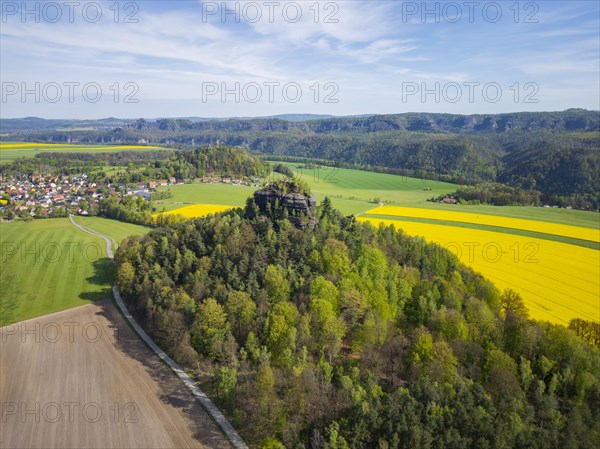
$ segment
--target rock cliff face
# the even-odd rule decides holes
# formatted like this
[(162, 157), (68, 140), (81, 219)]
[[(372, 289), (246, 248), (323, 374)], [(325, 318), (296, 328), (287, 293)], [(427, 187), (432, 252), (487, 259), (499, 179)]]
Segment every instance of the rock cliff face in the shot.
[(313, 226), (316, 222), (313, 216), (316, 206), (316, 201), (312, 195), (303, 193), (294, 183), (290, 182), (278, 185), (274, 184), (254, 192), (254, 200), (263, 215), (267, 213), (267, 204), (273, 208), (277, 205), (287, 210), (289, 219), (296, 227), (303, 228), (307, 226)]
[(277, 204), (281, 205), (287, 209), (290, 214), (296, 215), (299, 213), (306, 215), (310, 214), (316, 207), (316, 201), (312, 195), (305, 196), (302, 193), (296, 192), (283, 193), (276, 188), (272, 187), (268, 187), (254, 192), (255, 201), (262, 213), (266, 211), (268, 203), (273, 207)]

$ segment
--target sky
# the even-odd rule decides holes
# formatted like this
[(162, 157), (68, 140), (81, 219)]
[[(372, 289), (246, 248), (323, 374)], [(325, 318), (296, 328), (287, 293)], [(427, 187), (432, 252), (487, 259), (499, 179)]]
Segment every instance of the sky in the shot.
[(600, 1), (456, 1), (444, 2), (368, 1), (165, 1), (29, 2), (1, 0), (0, 33), (1, 118), (27, 117), (86, 119), (109, 117), (131, 118), (184, 117), (240, 117), (300, 113), (348, 115), (414, 112), (485, 113), (564, 110), (570, 108), (600, 109)]

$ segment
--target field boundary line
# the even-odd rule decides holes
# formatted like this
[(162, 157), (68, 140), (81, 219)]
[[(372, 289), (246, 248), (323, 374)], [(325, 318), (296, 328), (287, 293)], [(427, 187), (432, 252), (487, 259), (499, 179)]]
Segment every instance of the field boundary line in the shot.
[[(168, 365), (171, 369), (180, 379), (194, 396), (209, 415), (220, 428), (233, 446), (238, 449), (248, 449), (248, 447), (228, 420), (214, 403), (198, 386), (183, 369), (183, 368), (168, 356), (151, 338), (136, 321), (127, 308), (123, 300), (117, 285), (113, 285), (112, 290), (116, 302), (121, 312), (138, 335), (143, 340), (162, 361)], [(74, 221), (72, 216), (69, 216), (70, 222), (84, 232), (103, 238), (107, 245), (107, 254), (109, 259), (114, 262), (114, 256), (112, 250), (112, 242), (109, 237), (86, 228), (78, 224)]]
[(7, 329), (8, 327), (13, 326), (20, 325), (28, 323), (32, 321), (39, 320), (43, 318), (51, 318), (55, 315), (59, 314), (80, 308), (87, 307), (94, 304), (94, 302), (83, 304), (78, 306), (72, 307), (43, 315), (37, 316), (1, 326), (0, 331), (1, 332)]
[(457, 221), (435, 219), (396, 215), (373, 214), (365, 213), (356, 215), (366, 219), (394, 221), (400, 223), (406, 222), (413, 223), (419, 223), (476, 230), (532, 238), (581, 247), (594, 250), (600, 250), (600, 242), (579, 238), (523, 229), (489, 225)]

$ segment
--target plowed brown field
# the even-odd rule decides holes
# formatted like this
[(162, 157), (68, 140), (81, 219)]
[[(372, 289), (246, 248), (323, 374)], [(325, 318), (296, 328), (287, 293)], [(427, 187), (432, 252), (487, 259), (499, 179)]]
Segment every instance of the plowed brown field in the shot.
[(0, 448), (230, 448), (228, 442), (179, 379), (155, 357), (130, 329), (111, 303), (106, 300), (0, 328)]

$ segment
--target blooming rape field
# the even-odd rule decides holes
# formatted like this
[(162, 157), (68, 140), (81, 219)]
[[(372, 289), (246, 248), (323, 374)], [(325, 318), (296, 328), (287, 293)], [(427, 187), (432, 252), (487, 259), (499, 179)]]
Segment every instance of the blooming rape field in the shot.
[(225, 211), (234, 208), (235, 206), (226, 205), (204, 204), (195, 204), (161, 213), (155, 214), (154, 217), (161, 215), (181, 215), (187, 218), (193, 218), (205, 216), (211, 214)]
[(359, 221), (370, 222), (376, 226), (381, 223), (403, 229), (409, 235), (422, 236), (427, 240), (439, 244), (455, 254), (461, 261), (490, 279), (500, 289), (510, 288), (520, 293), (529, 309), (531, 318), (567, 325), (572, 318), (580, 318), (600, 322), (600, 251), (579, 246), (549, 240), (447, 225), (414, 222), (371, 217), (358, 217)]
[(381, 206), (366, 212), (366, 214), (373, 215), (381, 215), (451, 221), (458, 222), (524, 230), (552, 235), (556, 235), (595, 242), (600, 242), (600, 229), (594, 229), (568, 225), (516, 218), (480, 214), (468, 212), (436, 210), (406, 207), (392, 206)]

